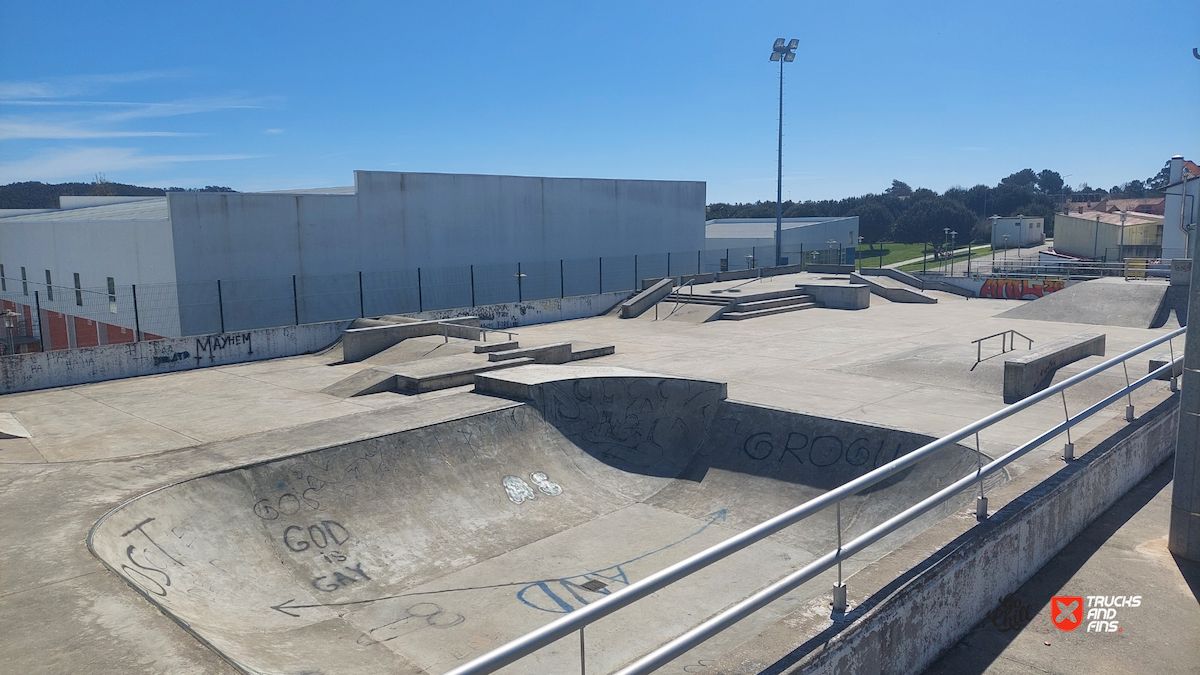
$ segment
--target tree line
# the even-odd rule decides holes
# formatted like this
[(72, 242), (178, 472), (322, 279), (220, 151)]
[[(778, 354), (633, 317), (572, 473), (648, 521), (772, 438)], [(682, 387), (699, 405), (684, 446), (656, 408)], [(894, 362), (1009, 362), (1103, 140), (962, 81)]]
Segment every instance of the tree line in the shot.
[(60, 196), (161, 196), (169, 192), (235, 192), (232, 188), (219, 186), (207, 186), (203, 188), (184, 188), (178, 187), (156, 188), (109, 182), (105, 180), (103, 174), (98, 174), (92, 183), (77, 182), (50, 184), (34, 181), (12, 183), (0, 187), (0, 209), (58, 209)]
[[(1046, 235), (1052, 236), (1055, 210), (1074, 196), (1086, 196), (1091, 202), (1106, 199), (1152, 197), (1168, 183), (1169, 162), (1157, 174), (1144, 181), (1136, 180), (1114, 186), (1109, 190), (1092, 188), (1085, 183), (1074, 189), (1067, 185), (1058, 172), (1048, 169), (1037, 172), (1027, 168), (1007, 176), (994, 186), (979, 184), (969, 188), (953, 187), (940, 194), (925, 188), (913, 188), (899, 180), (893, 180), (892, 185), (881, 193), (840, 199), (783, 203), (783, 217), (833, 217), (858, 216), (860, 232), (864, 242), (872, 244), (884, 241), (940, 244), (944, 243), (946, 229), (957, 232), (957, 241), (990, 242), (990, 215), (1009, 216), (1022, 215), (1044, 218)], [(771, 200), (743, 204), (714, 203), (707, 207), (707, 219), (742, 218), (774, 218), (777, 204)]]

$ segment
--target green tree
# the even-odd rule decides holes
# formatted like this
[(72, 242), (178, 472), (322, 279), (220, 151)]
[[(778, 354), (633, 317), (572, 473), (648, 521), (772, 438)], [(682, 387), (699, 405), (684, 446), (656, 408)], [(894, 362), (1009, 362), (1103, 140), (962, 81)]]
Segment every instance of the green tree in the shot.
[(1045, 169), (1037, 174), (1037, 189), (1046, 194), (1060, 194), (1064, 185), (1064, 181), (1059, 173), (1048, 169)]
[(885, 190), (885, 194), (898, 197), (906, 197), (912, 195), (913, 191), (909, 185), (897, 179), (894, 179), (890, 188)]
[(1031, 169), (1027, 168), (1010, 175), (1001, 180), (1001, 185), (1010, 185), (1022, 188), (1033, 188), (1037, 185), (1038, 175)]
[(977, 217), (960, 202), (946, 197), (936, 197), (915, 202), (895, 222), (895, 237), (903, 243), (929, 243), (940, 246), (945, 238), (945, 228), (959, 233), (956, 241), (963, 242), (970, 236)]
[(873, 248), (874, 243), (888, 239), (891, 233), (894, 222), (894, 218), (889, 210), (882, 205), (872, 202), (867, 202), (850, 213), (859, 217), (859, 235)]

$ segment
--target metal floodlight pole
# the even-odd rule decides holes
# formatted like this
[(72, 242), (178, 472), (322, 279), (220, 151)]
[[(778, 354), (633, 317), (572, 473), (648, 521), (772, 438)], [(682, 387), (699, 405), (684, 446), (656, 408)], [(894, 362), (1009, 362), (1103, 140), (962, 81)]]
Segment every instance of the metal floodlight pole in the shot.
[(774, 43), (770, 58), (772, 62), (778, 61), (780, 65), (779, 80), (779, 114), (778, 137), (777, 184), (777, 218), (775, 234), (775, 265), (779, 267), (782, 263), (781, 235), (782, 231), (782, 141), (783, 119), (783, 63), (795, 61), (795, 50), (798, 46), (798, 39), (792, 39), (785, 44), (785, 38), (778, 38)]

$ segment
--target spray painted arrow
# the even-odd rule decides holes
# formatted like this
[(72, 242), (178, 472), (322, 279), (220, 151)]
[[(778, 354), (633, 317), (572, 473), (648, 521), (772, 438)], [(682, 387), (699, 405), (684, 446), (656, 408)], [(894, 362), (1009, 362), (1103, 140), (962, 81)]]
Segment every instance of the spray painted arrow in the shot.
[[(535, 584), (558, 581), (559, 578), (488, 585), (406, 593), (379, 597), (363, 600), (348, 601), (332, 603), (294, 604), (295, 598), (283, 602), (270, 608), (292, 617), (299, 618), (300, 614), (287, 610), (294, 610), (362, 605), (382, 601), (408, 597), (414, 597), (447, 593), (482, 590), (517, 586), (525, 587)], [(635, 562), (674, 547), (700, 534), (719, 521), (724, 522), (727, 518), (727, 508), (708, 514), (710, 520), (697, 530), (677, 541), (627, 560), (595, 571), (601, 571)], [(595, 572), (587, 572), (583, 574), (592, 574)]]

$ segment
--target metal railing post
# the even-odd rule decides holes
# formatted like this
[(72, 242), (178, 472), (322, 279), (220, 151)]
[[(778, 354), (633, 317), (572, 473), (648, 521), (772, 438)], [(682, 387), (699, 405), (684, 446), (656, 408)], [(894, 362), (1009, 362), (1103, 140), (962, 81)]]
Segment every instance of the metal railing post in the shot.
[(581, 627), (579, 631), (580, 641), (580, 671), (581, 675), (586, 675), (586, 653), (585, 644), (584, 627)]
[(978, 521), (986, 520), (988, 516), (988, 501), (985, 495), (982, 471), (982, 455), (979, 434), (977, 431), (975, 437), (977, 464), (977, 474), (979, 481), (979, 497), (977, 498), (976, 513), (976, 517)]
[(669, 251), (667, 254), (667, 275), (668, 277), (672, 276), (671, 269), (671, 254)]
[(842, 539), (841, 516), (841, 501), (836, 502), (837, 558), (837, 581), (832, 590), (833, 594), (832, 608), (834, 613), (844, 614), (847, 609), (847, 586), (843, 583), (842, 564)]
[(34, 292), (36, 317), (38, 326), (39, 345), (43, 351), (47, 351), (45, 344), (45, 335), (43, 319), (41, 315), (39, 291), (35, 290)]
[(473, 264), (470, 264), (470, 274), (471, 296), (471, 306), (476, 307), (475, 282)]
[(1065, 422), (1068, 425), (1066, 429), (1067, 441), (1064, 445), (1063, 457), (1064, 461), (1070, 461), (1074, 460), (1074, 445), (1071, 439), (1070, 430), (1070, 417), (1065, 396), (1065, 389), (1061, 392), (1064, 410)]
[(423, 300), (422, 277), (421, 269), (419, 266), (417, 270), (418, 292), (419, 312), (423, 312)]
[[(297, 279), (296, 275), (292, 275), (294, 318), (295, 325), (299, 325), (298, 304)], [(360, 303), (361, 301), (361, 292), (360, 294)], [(361, 272), (360, 274), (360, 281), (361, 279)]]
[(702, 251), (697, 250), (697, 275), (701, 274), (702, 258)]
[(560, 259), (560, 298), (565, 298), (565, 278), (564, 273), (565, 267), (565, 263), (563, 259)]
[(223, 335), (225, 331), (225, 323), (223, 309), (223, 298), (221, 280), (218, 278), (217, 283), (218, 303), (219, 309), (220, 331)]
[(135, 342), (140, 342), (142, 338), (141, 334), (139, 312), (136, 288), (136, 284), (131, 286), (132, 291), (133, 307), (135, 319)]
[(638, 257), (636, 253), (634, 256), (634, 291), (636, 292), (640, 290), (640, 284), (638, 278), (637, 268), (638, 264)]
[(363, 273), (360, 269), (358, 273), (360, 303), (360, 317), (365, 318), (364, 284), (363, 283)]
[(1126, 389), (1127, 405), (1125, 413), (1126, 422), (1133, 422), (1135, 419), (1135, 408), (1132, 402), (1132, 391), (1130, 388), (1130, 383), (1127, 365), (1127, 362), (1122, 362), (1126, 383)]
[(521, 263), (519, 261), (517, 264), (517, 274), (516, 274), (518, 285), (518, 302), (523, 302), (522, 281)]
[(598, 258), (598, 293), (603, 293), (603, 270), (602, 263), (603, 259), (602, 256)]
[(1170, 392), (1178, 392), (1178, 383), (1174, 371), (1174, 364), (1175, 360), (1173, 348), (1173, 339), (1168, 341), (1170, 352), (1170, 356), (1172, 365), (1170, 381)]

